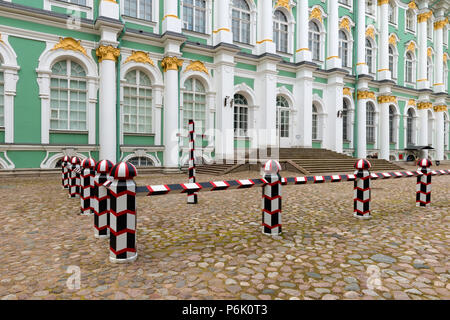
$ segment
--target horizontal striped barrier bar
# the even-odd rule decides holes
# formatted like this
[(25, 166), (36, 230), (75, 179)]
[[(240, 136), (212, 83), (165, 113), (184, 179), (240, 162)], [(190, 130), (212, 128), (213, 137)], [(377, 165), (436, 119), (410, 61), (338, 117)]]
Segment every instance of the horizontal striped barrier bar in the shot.
[[(218, 181), (194, 183), (173, 184), (140, 186), (136, 187), (136, 195), (141, 196), (153, 196), (164, 195), (170, 193), (183, 193), (209, 191), (218, 191), (230, 189), (240, 189), (256, 187), (264, 187), (267, 183), (266, 179), (259, 178), (255, 179)], [(347, 174), (345, 175), (309, 176), (281, 178), (281, 185), (288, 185), (311, 184), (319, 183), (338, 182), (355, 181), (357, 175), (353, 174)], [(371, 180), (382, 179), (416, 177), (424, 174), (419, 171), (408, 171), (398, 172), (371, 173)], [(430, 175), (450, 175), (450, 170), (432, 170)]]

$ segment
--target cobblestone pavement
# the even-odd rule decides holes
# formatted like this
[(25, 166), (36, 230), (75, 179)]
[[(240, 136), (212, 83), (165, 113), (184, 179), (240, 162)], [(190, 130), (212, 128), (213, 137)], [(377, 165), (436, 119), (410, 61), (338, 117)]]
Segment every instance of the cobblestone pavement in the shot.
[[(109, 241), (94, 239), (93, 217), (79, 216), (79, 200), (68, 199), (58, 177), (48, 178), (4, 178), (0, 180), (0, 244), (2, 260), (0, 267), (0, 299), (450, 299), (450, 215), (450, 176), (433, 177), (432, 192), (432, 208), (415, 208), (415, 178), (375, 181), (372, 185), (372, 220), (359, 220), (353, 217), (353, 182), (283, 187), (283, 235), (275, 237), (264, 236), (260, 231), (261, 209), (261, 188), (199, 193), (199, 205), (186, 205), (186, 194), (138, 198), (138, 258), (135, 263), (124, 265), (111, 264), (108, 259)], [(136, 178), (138, 185), (187, 182), (187, 175), (149, 175)], [(69, 290), (66, 285), (68, 266), (79, 266), (81, 271), (81, 286), (79, 290)], [(259, 172), (242, 172), (221, 177), (198, 176), (198, 181), (259, 177)], [(283, 176), (297, 176), (294, 172), (282, 172)]]

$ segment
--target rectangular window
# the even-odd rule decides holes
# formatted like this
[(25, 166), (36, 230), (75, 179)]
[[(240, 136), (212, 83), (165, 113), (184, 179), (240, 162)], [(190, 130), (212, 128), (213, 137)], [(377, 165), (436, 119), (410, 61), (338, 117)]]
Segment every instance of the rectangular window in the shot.
[(86, 0), (59, 0), (62, 1), (74, 4), (86, 6)]
[(152, 0), (124, 0), (124, 15), (149, 21), (153, 20), (152, 19)]

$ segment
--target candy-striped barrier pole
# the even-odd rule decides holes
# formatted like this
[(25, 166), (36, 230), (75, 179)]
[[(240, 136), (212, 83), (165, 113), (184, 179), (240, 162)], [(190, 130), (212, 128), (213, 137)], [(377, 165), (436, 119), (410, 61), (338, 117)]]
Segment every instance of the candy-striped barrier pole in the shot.
[(361, 159), (356, 162), (354, 167), (358, 170), (355, 173), (356, 178), (354, 182), (354, 216), (361, 219), (370, 219), (371, 217), (370, 211), (371, 191), (370, 187), (371, 177), (369, 170), (371, 166), (370, 162), (365, 159)]
[[(194, 136), (195, 132), (195, 125), (193, 120), (189, 120), (188, 128), (189, 130), (189, 149), (190, 147), (189, 166), (188, 171), (189, 177), (188, 182), (190, 183), (194, 183), (196, 182), (195, 173), (195, 140)], [(190, 204), (197, 204), (197, 193), (195, 192), (188, 192), (187, 203)]]
[(122, 263), (131, 262), (137, 259), (136, 240), (136, 185), (133, 179), (137, 174), (137, 170), (131, 163), (125, 162), (120, 162), (112, 168), (111, 175), (115, 180), (106, 182), (110, 199), (110, 222), (109, 226), (110, 232), (110, 261), (116, 263)]
[(417, 177), (416, 192), (416, 206), (423, 207), (429, 207), (431, 202), (431, 183), (432, 173), (430, 168), (432, 164), (430, 160), (426, 159), (421, 159), (418, 163), (419, 166), (418, 171), (422, 173), (422, 175)]
[(95, 173), (95, 164), (96, 166), (95, 160), (91, 158), (88, 158), (83, 160), (81, 165), (82, 169), (81, 168), (80, 189), (80, 215), (89, 215), (93, 214), (93, 210), (92, 203), (94, 183)]
[(81, 161), (78, 157), (74, 156), (75, 157), (72, 157), (70, 161), (69, 178), (70, 183), (69, 192), (69, 198), (75, 198), (80, 196), (80, 165)]
[(275, 160), (268, 160), (264, 167), (264, 174), (263, 179), (267, 182), (262, 188), (262, 233), (269, 235), (280, 235), (282, 231), (281, 218), (281, 207), (282, 203), (281, 190), (281, 178), (279, 173), (281, 169), (279, 162)]
[(96, 170), (96, 174), (94, 180), (94, 191), (92, 201), (92, 205), (94, 212), (94, 234), (96, 238), (109, 238), (109, 215), (110, 205), (109, 198), (107, 190), (103, 184), (110, 180), (109, 174), (113, 166), (112, 162), (108, 160), (102, 160), (97, 163)]
[(62, 172), (62, 185), (63, 189), (69, 189), (68, 168), (70, 157), (68, 156), (64, 156), (62, 160), (61, 166)]

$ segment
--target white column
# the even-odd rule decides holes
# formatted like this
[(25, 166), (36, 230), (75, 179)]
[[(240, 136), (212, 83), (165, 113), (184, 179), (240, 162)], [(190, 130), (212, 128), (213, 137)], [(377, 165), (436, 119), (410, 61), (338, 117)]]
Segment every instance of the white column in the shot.
[(294, 146), (307, 147), (312, 147), (312, 111), (313, 69), (309, 67), (304, 66), (297, 71), (297, 76), (294, 91), (296, 102), (295, 108), (297, 108), (296, 118), (294, 120), (297, 124), (295, 133), (294, 134)]
[(259, 0), (258, 3), (258, 36), (256, 41), (258, 54), (262, 54), (267, 52), (271, 53), (275, 53), (276, 46), (273, 40), (273, 21), (272, 4), (272, 0)]
[[(425, 101), (429, 101), (429, 97), (430, 96), (426, 95), (418, 98), (423, 102), (421, 102), (417, 103), (418, 114), (419, 118), (419, 130), (418, 145), (421, 146), (428, 146), (429, 143), (428, 138), (428, 110), (431, 106), (431, 103)], [(423, 150), (421, 157), (426, 157), (428, 156), (428, 152), (427, 150)]]
[(182, 23), (178, 15), (178, 0), (164, 0), (164, 14), (162, 24), (162, 32), (164, 33), (167, 31), (175, 32), (177, 33), (181, 33), (181, 27)]
[(424, 89), (429, 88), (429, 79), (427, 79), (427, 21), (431, 15), (431, 11), (427, 11), (418, 15), (418, 68), (417, 85), (417, 89)]
[[(182, 65), (182, 61), (175, 56), (173, 57), (165, 57), (161, 64), (165, 73), (164, 80), (164, 136), (163, 140), (165, 148), (164, 159), (164, 166), (168, 168), (174, 168), (178, 166), (179, 138), (178, 136), (180, 132), (178, 127), (179, 123), (179, 95), (178, 74), (178, 70)], [(181, 123), (179, 127), (183, 127)]]
[(389, 151), (390, 147), (389, 134), (389, 103), (380, 103), (380, 101), (379, 100), (380, 118), (380, 133), (379, 138), (380, 158), (382, 159), (389, 160)]
[(357, 4), (358, 9), (357, 28), (357, 45), (358, 43), (357, 50), (357, 65), (356, 69), (358, 74), (368, 74), (368, 67), (366, 63), (365, 50), (365, 32), (366, 27), (365, 14), (366, 16), (365, 9), (365, 5), (366, 7), (365, 1), (356, 1), (353, 3)]
[(230, 10), (230, 0), (222, 0), (218, 1), (215, 1), (214, 5), (215, 7), (214, 13), (215, 21), (215, 26), (213, 31), (214, 41), (214, 46), (222, 42), (227, 43), (232, 43), (232, 34), (230, 24), (230, 16), (229, 18)]
[(15, 67), (9, 66), (4, 65), (4, 105), (4, 116), (5, 138), (5, 143), (14, 143), (14, 100), (16, 93), (16, 86), (18, 79), (17, 72), (18, 74), (19, 67)]
[(434, 26), (435, 38), (435, 51), (434, 68), (435, 66), (434, 74), (435, 80), (433, 84), (433, 88), (434, 92), (445, 92), (446, 89), (444, 85), (443, 72), (443, 30), (445, 26), (447, 21), (441, 16), (439, 21), (435, 22)]
[(366, 128), (366, 111), (368, 98), (369, 94), (368, 87), (368, 80), (365, 79), (360, 81), (358, 84), (357, 103), (357, 119), (358, 127), (357, 136), (358, 134), (357, 141), (357, 158), (366, 158), (367, 154)]
[(220, 161), (223, 159), (234, 159), (234, 109), (232, 106), (232, 100), (234, 97), (234, 58), (231, 52), (221, 50), (214, 56), (215, 72), (214, 76), (216, 92), (216, 130), (215, 137), (216, 143), (215, 147), (216, 161)]
[(155, 103), (154, 118), (155, 116), (154, 124), (154, 128), (153, 132), (155, 133), (154, 144), (157, 145), (163, 145), (162, 137), (161, 133), (162, 127), (161, 129), (161, 124), (163, 108), (163, 98), (164, 90), (163, 86), (159, 86), (154, 85), (153, 89), (155, 93)]
[(342, 110), (343, 106), (343, 76), (340, 74), (336, 74), (328, 77), (328, 84), (325, 92), (326, 96), (325, 103), (327, 107), (328, 111), (328, 125), (323, 133), (323, 137), (328, 136), (327, 140), (327, 147), (336, 152), (342, 153), (343, 149), (342, 128), (342, 118), (337, 116), (339, 110)]
[(379, 60), (377, 74), (379, 80), (391, 79), (391, 73), (389, 69), (389, 58), (388, 54), (389, 46), (389, 33), (388, 26), (389, 28), (388, 16), (388, 12), (389, 0), (378, 0), (378, 5), (380, 8), (380, 14), (379, 19), (382, 19), (379, 22), (380, 32), (379, 55)]
[(327, 59), (326, 64), (327, 69), (340, 68), (342, 67), (342, 63), (338, 53), (339, 43), (338, 33), (339, 31), (339, 24), (338, 19), (339, 21), (338, 6), (338, 1), (328, 1), (328, 55)]
[(308, 0), (299, 0), (297, 8), (297, 41), (296, 58), (296, 62), (307, 61), (311, 61), (311, 52), (308, 47), (308, 22), (309, 24), (308, 17)]
[(441, 111), (437, 112), (436, 113), (436, 160), (444, 160), (444, 113)]

